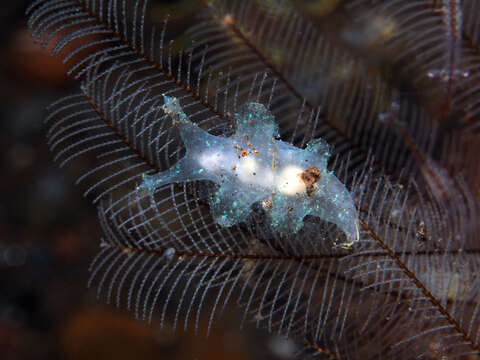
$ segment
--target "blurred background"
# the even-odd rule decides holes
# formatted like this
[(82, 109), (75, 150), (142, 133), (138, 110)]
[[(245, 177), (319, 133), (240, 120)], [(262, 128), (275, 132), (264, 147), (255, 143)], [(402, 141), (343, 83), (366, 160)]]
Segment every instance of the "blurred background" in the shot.
[[(240, 331), (239, 314), (232, 310), (216, 322), (211, 335), (207, 339), (203, 330), (197, 336), (193, 330), (172, 330), (134, 320), (133, 315), (105, 304), (96, 298), (95, 289), (87, 289), (88, 266), (98, 248), (101, 235), (95, 209), (74, 185), (74, 178), (57, 167), (47, 147), (43, 122), (47, 112), (46, 107), (55, 100), (78, 89), (79, 84), (65, 76), (66, 69), (59, 58), (52, 58), (30, 39), (24, 14), (29, 0), (1, 1), (0, 10), (0, 160), (2, 197), (0, 201), (0, 359), (157, 359), (290, 359), (294, 351), (293, 344), (285, 340), (267, 335), (249, 326)], [(152, 16), (161, 22), (166, 14), (170, 15), (170, 30), (178, 28), (178, 33), (193, 21), (202, 3), (198, 1), (185, 0), (181, 1), (152, 1)], [(199, 328), (206, 328), (208, 320)]]

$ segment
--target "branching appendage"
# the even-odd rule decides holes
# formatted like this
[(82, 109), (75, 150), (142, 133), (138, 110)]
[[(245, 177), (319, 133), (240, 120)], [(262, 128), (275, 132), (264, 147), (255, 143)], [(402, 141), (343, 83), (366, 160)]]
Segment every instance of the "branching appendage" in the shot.
[(461, 58), (461, 49), (463, 20), (463, 16), (461, 4), (461, 0), (442, 0), (438, 11), (441, 12), (443, 22), (445, 29), (445, 40), (447, 52), (445, 59), (445, 64), (443, 69), (433, 69), (428, 72), (428, 76), (431, 78), (438, 78), (448, 84), (447, 93), (450, 96), (453, 84), (456, 79), (468, 77), (470, 75), (468, 71), (464, 71), (460, 68)]
[(270, 227), (282, 235), (286, 236), (297, 233), (303, 226), (303, 219), (308, 215), (315, 216), (337, 225), (344, 233), (347, 240), (341, 246), (349, 247), (359, 240), (358, 223), (358, 214), (351, 195), (346, 188), (326, 166), (330, 153), (328, 145), (321, 139), (313, 139), (303, 150), (278, 139), (278, 128), (273, 116), (261, 103), (248, 103), (241, 112), (235, 114), (236, 130), (232, 137), (213, 136), (190, 121), (176, 98), (164, 96), (163, 111), (172, 118), (173, 125), (177, 127), (186, 150), (185, 156), (169, 169), (154, 175), (144, 175), (138, 190), (152, 190), (168, 183), (210, 180), (219, 186), (210, 199), (210, 207), (215, 220), (220, 226), (229, 227), (247, 220), (251, 212), (251, 206), (255, 203), (260, 203), (268, 216)]

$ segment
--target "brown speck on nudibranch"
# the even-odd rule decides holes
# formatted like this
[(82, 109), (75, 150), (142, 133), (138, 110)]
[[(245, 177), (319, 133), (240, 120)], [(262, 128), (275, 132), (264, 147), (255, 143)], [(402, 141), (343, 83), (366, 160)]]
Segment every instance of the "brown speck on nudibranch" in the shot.
[(302, 172), (300, 175), (301, 180), (305, 183), (307, 196), (309, 197), (313, 196), (313, 195), (315, 191), (315, 184), (320, 181), (321, 177), (321, 173), (318, 167), (314, 166)]

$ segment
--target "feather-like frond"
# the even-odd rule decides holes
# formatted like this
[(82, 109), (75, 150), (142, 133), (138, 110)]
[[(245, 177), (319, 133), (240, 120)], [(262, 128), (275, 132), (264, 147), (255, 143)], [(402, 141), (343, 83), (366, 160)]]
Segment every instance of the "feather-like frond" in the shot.
[[(231, 129), (230, 117), (236, 110), (238, 103), (249, 99), (269, 103), (272, 97), (274, 79), (260, 74), (241, 88), (248, 92), (240, 94), (238, 84), (234, 84), (228, 77), (214, 83), (208, 78), (202, 77), (205, 54), (200, 52), (201, 57), (196, 74), (192, 74), (193, 51), (173, 57), (172, 43), (164, 47), (165, 26), (158, 37), (154, 28), (147, 37), (144, 25), (146, 8), (143, 2), (137, 1), (133, 4), (135, 19), (127, 19), (127, 10), (132, 4), (125, 1), (93, 5), (86, 1), (50, 1), (37, 2), (32, 5), (29, 23), (38, 39), (46, 37), (48, 42), (62, 23), (62, 31), (67, 32), (54, 48), (59, 48), (69, 42), (84, 37), (84, 31), (76, 30), (78, 16), (93, 27), (88, 36), (108, 33), (111, 40), (99, 48), (96, 40), (88, 42), (81, 47), (94, 47), (95, 51), (72, 65), (75, 76), (83, 78), (81, 93), (64, 99), (52, 105), (47, 121), (49, 126), (48, 141), (56, 159), (63, 165), (82, 157), (96, 156), (91, 170), (79, 176), (77, 183), (86, 183), (85, 195), (94, 194), (94, 202), (119, 187), (123, 187), (122, 194), (140, 181), (140, 175), (146, 172), (156, 172), (171, 166), (182, 152), (182, 147), (177, 133), (172, 129), (170, 119), (159, 109), (163, 103), (162, 94), (179, 98), (190, 119), (206, 130), (215, 134), (228, 133)], [(57, 19), (58, 12), (76, 15), (71, 18), (66, 15)], [(74, 58), (71, 53), (64, 56), (68, 60)], [(143, 42), (147, 42), (151, 45), (147, 48)], [(128, 25), (132, 20), (136, 26)]]
[[(339, 358), (350, 358), (355, 353), (358, 358), (374, 358), (381, 355), (401, 359), (409, 358), (413, 346), (417, 355), (427, 355), (435, 346), (439, 357), (460, 358), (465, 354), (478, 352), (480, 321), (478, 317), (478, 278), (473, 275), (480, 262), (476, 248), (475, 207), (459, 189), (456, 200), (466, 205), (453, 209), (430, 194), (420, 194), (413, 183), (408, 190), (385, 179), (364, 177), (362, 182), (353, 185), (361, 215), (361, 241), (353, 253), (332, 247), (338, 234), (331, 226), (324, 225), (290, 238), (265, 238), (254, 229), (239, 228), (227, 231), (219, 227), (207, 212), (201, 215), (196, 203), (198, 199), (193, 193), (190, 198), (175, 194), (162, 202), (147, 195), (130, 200), (119, 206), (105, 201), (98, 207), (105, 233), (103, 254), (93, 263), (92, 278), (99, 283), (99, 292), (105, 289), (108, 301), (115, 296), (117, 304), (125, 293), (127, 308), (134, 308), (137, 317), (151, 319), (156, 310), (163, 322), (166, 314), (174, 314), (176, 323), (197, 322), (202, 311), (207, 312), (211, 322), (232, 298), (232, 293), (248, 315), (258, 323), (279, 334), (308, 339), (321, 348), (328, 348)], [(215, 294), (212, 302), (205, 304), (208, 293)], [(458, 233), (471, 235), (467, 238), (459, 238)], [(133, 277), (131, 268), (137, 268)]]
[[(365, 154), (371, 151), (376, 155), (378, 165), (385, 167), (386, 171), (398, 175), (403, 168), (410, 169), (416, 161), (416, 153), (428, 153), (435, 140), (435, 126), (428, 111), (419, 105), (420, 100), (412, 101), (412, 94), (406, 93), (400, 84), (391, 84), (358, 57), (347, 40), (334, 41), (317, 30), (315, 25), (299, 16), (288, 2), (282, 1), (266, 9), (254, 1), (221, 1), (217, 6), (213, 6), (202, 16), (205, 20), (193, 26), (189, 31), (197, 46), (209, 45), (206, 54), (209, 67), (203, 76), (208, 76), (222, 70), (231, 69), (231, 73), (238, 76), (238, 81), (251, 78), (259, 71), (266, 71), (275, 75), (278, 79), (276, 90), (277, 97), (272, 104), (272, 110), (279, 122), (295, 143), (305, 144), (305, 136), (321, 136), (331, 143), (339, 154), (354, 150), (352, 166), (364, 160)], [(405, 47), (417, 39), (402, 39), (396, 30), (404, 25), (395, 18), (387, 16), (381, 6), (377, 6), (374, 19), (390, 21), (395, 28), (386, 39), (393, 43), (392, 48), (399, 49), (398, 41)], [(437, 46), (434, 53), (427, 55), (430, 62), (412, 69), (424, 75), (411, 88), (428, 79), (427, 70), (440, 66), (437, 58), (442, 49)], [(314, 129), (297, 114), (307, 113), (318, 108), (319, 114)], [(420, 25), (403, 18), (401, 13), (395, 12), (408, 26), (402, 34), (409, 34), (412, 27), (418, 34)], [(414, 149), (407, 146), (403, 136), (408, 136), (416, 144)], [(415, 57), (411, 52), (403, 54), (402, 62)], [(346, 28), (343, 36), (348, 38), (348, 31), (353, 33), (358, 30)], [(438, 44), (433, 40), (429, 40), (428, 49)], [(363, 25), (372, 17), (358, 19)], [(406, 131), (400, 132), (398, 127), (404, 127)], [(405, 72), (413, 70), (406, 67)]]
[[(424, 181), (442, 183), (449, 175), (469, 172), (469, 181), (473, 184), (478, 174), (476, 160), (470, 151), (476, 142), (474, 132), (477, 125), (477, 109), (476, 93), (478, 86), (478, 49), (475, 32), (479, 9), (476, 1), (436, 0), (431, 2), (421, 0), (403, 1), (399, 0), (373, 1), (358, 0), (349, 2), (341, 2), (326, 15), (317, 17), (308, 11), (308, 3), (301, 1), (296, 6), (337, 44), (348, 50), (355, 60), (363, 62), (365, 66), (380, 70), (380, 78), (390, 87), (399, 91), (402, 101), (398, 103), (401, 114), (400, 131), (406, 147), (412, 153)], [(432, 120), (435, 125), (410, 131), (408, 126), (424, 126)], [(443, 174), (432, 176), (438, 172), (437, 163), (448, 170)], [(430, 137), (429, 146), (422, 145), (425, 137)], [(381, 161), (382, 155), (376, 155)]]
[[(477, 218), (477, 199), (468, 188), (479, 176), (472, 171), (476, 154), (468, 145), (478, 143), (475, 133), (477, 79), (478, 75), (477, 18), (461, 15), (479, 10), (473, 1), (458, 3), (420, 0), (342, 1), (328, 15), (332, 22), (322, 25), (314, 18), (304, 19), (289, 2), (233, 1), (214, 2), (188, 33), (195, 46), (187, 52), (177, 51), (167, 39), (166, 25), (159, 30), (149, 25), (147, 1), (139, 0), (36, 0), (27, 11), (34, 38), (45, 44), (53, 42), (52, 52), (61, 54), (70, 67), (70, 74), (82, 80), (81, 91), (52, 105), (48, 119), (48, 143), (60, 164), (82, 165), (85, 169), (77, 180), (96, 204), (104, 234), (101, 250), (91, 265), (91, 283), (97, 284), (98, 294), (150, 321), (157, 315), (162, 325), (170, 318), (175, 326), (197, 325), (201, 315), (208, 314), (210, 326), (230, 302), (239, 304), (246, 317), (273, 332), (297, 339), (312, 357), (334, 359), (390, 359), (431, 358), (465, 359), (480, 352), (480, 284), (477, 274), (480, 258)], [(262, 208), (253, 207), (250, 218), (232, 227), (222, 227), (214, 220), (207, 202), (214, 185), (206, 181), (165, 185), (150, 192), (137, 188), (142, 175), (167, 170), (186, 152), (177, 130), (163, 110), (163, 94), (177, 98), (191, 121), (215, 136), (232, 134), (232, 115), (240, 104), (251, 100), (263, 102), (274, 114), (283, 139), (303, 148), (310, 139), (321, 137), (334, 147), (330, 169), (349, 188), (358, 210), (359, 239), (350, 250), (339, 247), (343, 233), (334, 225), (312, 217), (305, 219), (303, 230), (285, 237), (270, 231)], [(468, 169), (466, 184), (458, 174)], [(331, 23), (339, 25), (332, 33)]]

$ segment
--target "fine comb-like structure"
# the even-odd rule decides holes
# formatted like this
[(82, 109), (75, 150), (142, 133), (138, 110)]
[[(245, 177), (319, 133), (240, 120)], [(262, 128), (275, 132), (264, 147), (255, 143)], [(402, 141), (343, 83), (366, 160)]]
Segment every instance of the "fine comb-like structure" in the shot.
[(478, 219), (480, 168), (478, 160), (480, 112), (480, 2), (476, 0), (346, 0), (324, 1), (219, 0), (197, 10), (204, 2), (181, 1), (188, 14), (183, 17), (157, 18), (167, 12), (161, 5), (141, 0), (34, 0), (26, 13), (33, 37), (65, 61), (71, 76), (81, 82), (79, 91), (52, 104), (46, 120), (48, 144), (57, 162), (78, 174), (77, 182), (96, 207), (103, 233), (98, 254), (91, 263), (91, 282), (105, 300), (132, 312), (139, 319), (209, 332), (223, 312), (233, 307), (266, 332), (290, 338), (297, 346), (299, 358), (355, 360), (474, 359), (480, 358), (480, 225)]

